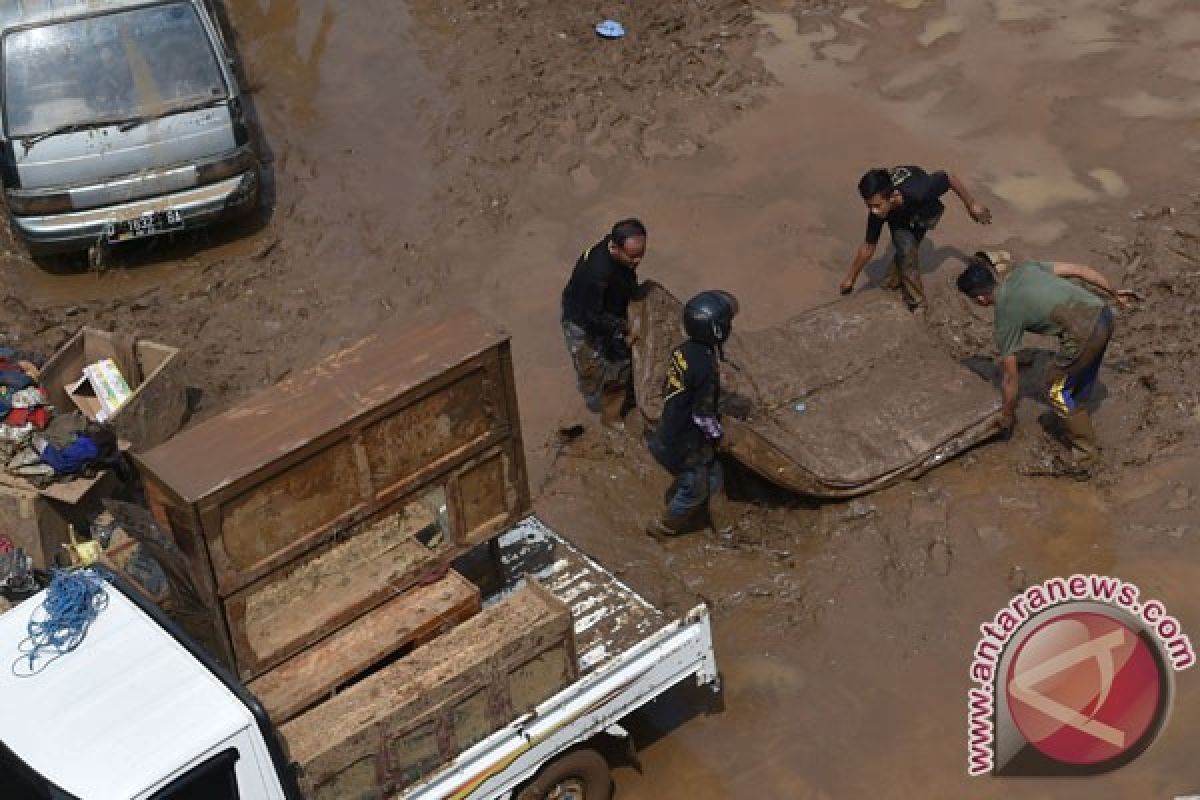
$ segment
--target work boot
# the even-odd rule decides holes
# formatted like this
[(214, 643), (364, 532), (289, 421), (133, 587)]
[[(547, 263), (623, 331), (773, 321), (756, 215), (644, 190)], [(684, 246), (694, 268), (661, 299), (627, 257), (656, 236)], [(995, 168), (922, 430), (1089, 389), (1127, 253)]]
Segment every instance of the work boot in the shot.
[(1086, 480), (1091, 477), (1092, 470), (1100, 462), (1100, 453), (1088, 411), (1084, 409), (1076, 409), (1064, 418), (1064, 430), (1071, 449), (1068, 465), (1070, 475), (1080, 480)]
[(601, 394), (600, 403), (601, 422), (605, 427), (615, 430), (624, 430), (623, 414), (626, 404), (627, 392), (624, 386), (610, 386), (603, 389)]
[(646, 533), (658, 539), (676, 537), (688, 531), (688, 524), (693, 515), (676, 515), (664, 510), (660, 515), (649, 521), (646, 526)]
[(902, 283), (900, 269), (893, 259), (889, 264), (887, 271), (880, 287), (887, 290), (896, 290), (900, 288)]
[(718, 492), (710, 496), (707, 508), (707, 521), (710, 528), (715, 534), (729, 536), (735, 535), (737, 527), (737, 515), (730, 502), (723, 492)]

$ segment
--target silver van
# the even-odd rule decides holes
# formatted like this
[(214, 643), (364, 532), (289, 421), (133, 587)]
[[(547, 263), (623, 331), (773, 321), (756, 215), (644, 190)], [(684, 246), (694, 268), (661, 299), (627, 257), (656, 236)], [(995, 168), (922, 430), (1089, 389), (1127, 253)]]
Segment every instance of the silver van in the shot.
[(257, 206), (261, 168), (250, 138), (229, 52), (210, 0), (0, 0), (0, 89), (3, 93), (3, 131), (0, 140), (0, 173), (13, 229), (37, 252), (81, 250), (199, 226)]

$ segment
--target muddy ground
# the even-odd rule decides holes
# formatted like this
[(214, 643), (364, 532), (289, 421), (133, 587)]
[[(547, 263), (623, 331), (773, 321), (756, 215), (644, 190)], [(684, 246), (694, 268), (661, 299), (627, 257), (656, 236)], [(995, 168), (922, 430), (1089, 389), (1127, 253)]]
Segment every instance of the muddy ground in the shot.
[[(1200, 15), (1187, 0), (819, 0), (633, 2), (227, 0), (273, 171), (274, 203), (259, 223), (119, 253), (100, 275), (32, 264), (11, 241), (1, 259), (7, 338), (49, 351), (83, 322), (116, 328), (183, 346), (203, 417), (362, 335), (381, 319), (474, 305), (512, 330), (528, 452), (540, 513), (654, 599), (679, 607), (700, 595), (714, 605), (717, 648), (726, 683), (725, 712), (705, 717), (684, 699), (665, 704), (638, 729), (644, 771), (617, 770), (620, 797), (1168, 797), (1200, 791), (1191, 742), (1200, 724), (1200, 687), (1192, 673), (1179, 674), (1173, 716), (1152, 750), (1104, 778), (1061, 782), (967, 779), (965, 696), (977, 629), (1024, 583), (1079, 571), (1118, 575), (1160, 599), (1197, 636), (1200, 599), (1191, 593), (1193, 564), (1200, 555), (1197, 354), (1200, 343), (1200, 211), (1193, 176), (1200, 150)], [(717, 285), (742, 298), (741, 326), (766, 327), (832, 298), (864, 225), (853, 183), (867, 166), (914, 163), (957, 170), (996, 216), (992, 227), (976, 228), (953, 202), (924, 254), (932, 325), (957, 357), (990, 356), (986, 315), (957, 298), (952, 283), (963, 253), (1001, 244), (1021, 255), (1089, 263), (1144, 295), (1136, 309), (1121, 316), (1096, 400), (1107, 467), (1089, 484), (1020, 475), (1017, 468), (1045, 449), (1033, 356), (1014, 440), (979, 449), (921, 478), (855, 501), (817, 506), (743, 482), (726, 530), (661, 545), (640, 533), (667, 482), (640, 446), (636, 416), (624, 438), (589, 432), (567, 445), (553, 436), (559, 425), (583, 418), (557, 328), (557, 298), (575, 256), (619, 216), (639, 214), (652, 230), (644, 271), (680, 294)], [(589, 26), (611, 15), (628, 28), (624, 41), (599, 41)], [(876, 291), (882, 260), (859, 291)]]

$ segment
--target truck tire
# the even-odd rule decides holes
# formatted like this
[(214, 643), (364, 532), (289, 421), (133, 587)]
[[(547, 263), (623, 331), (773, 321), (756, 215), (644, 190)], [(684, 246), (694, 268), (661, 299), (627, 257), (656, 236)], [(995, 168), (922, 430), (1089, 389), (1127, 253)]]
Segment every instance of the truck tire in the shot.
[(569, 752), (546, 765), (530, 784), (517, 795), (517, 800), (612, 800), (612, 782), (606, 759), (594, 750), (581, 749)]

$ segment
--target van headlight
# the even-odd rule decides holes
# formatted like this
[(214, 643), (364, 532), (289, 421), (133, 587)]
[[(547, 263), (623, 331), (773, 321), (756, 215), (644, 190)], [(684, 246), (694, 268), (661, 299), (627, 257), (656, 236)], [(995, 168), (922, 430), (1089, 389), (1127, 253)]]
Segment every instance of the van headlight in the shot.
[(10, 189), (5, 191), (5, 198), (10, 213), (15, 216), (40, 216), (68, 212), (74, 209), (72, 200), (69, 192), (57, 191), (44, 192)]
[(254, 151), (249, 147), (243, 147), (228, 157), (196, 166), (197, 183), (201, 186), (217, 182), (244, 172), (252, 171), (256, 169), (258, 161)]

